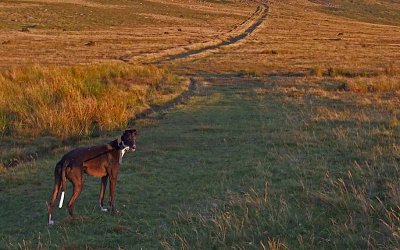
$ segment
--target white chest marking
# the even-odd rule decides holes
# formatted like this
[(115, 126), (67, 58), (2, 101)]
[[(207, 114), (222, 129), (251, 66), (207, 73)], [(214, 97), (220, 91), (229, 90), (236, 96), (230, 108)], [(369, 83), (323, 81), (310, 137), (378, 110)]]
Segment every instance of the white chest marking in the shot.
[(129, 149), (129, 147), (125, 147), (124, 149), (120, 150), (120, 153), (119, 164), (122, 164), (122, 159), (124, 155)]

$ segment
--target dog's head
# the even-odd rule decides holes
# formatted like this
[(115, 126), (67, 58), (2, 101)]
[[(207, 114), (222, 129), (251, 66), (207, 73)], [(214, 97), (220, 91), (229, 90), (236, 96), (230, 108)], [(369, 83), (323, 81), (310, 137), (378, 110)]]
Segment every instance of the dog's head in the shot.
[(125, 130), (123, 134), (119, 140), (118, 141), (119, 146), (123, 148), (129, 147), (129, 151), (133, 152), (136, 151), (136, 144), (137, 130), (135, 129), (127, 129), (129, 130)]

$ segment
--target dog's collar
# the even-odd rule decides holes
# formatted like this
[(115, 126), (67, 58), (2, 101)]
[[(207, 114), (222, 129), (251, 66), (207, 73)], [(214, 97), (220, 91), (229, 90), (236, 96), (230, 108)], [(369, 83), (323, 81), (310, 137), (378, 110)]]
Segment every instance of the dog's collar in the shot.
[(122, 150), (129, 150), (130, 147), (128, 146), (121, 140), (118, 144), (119, 149)]

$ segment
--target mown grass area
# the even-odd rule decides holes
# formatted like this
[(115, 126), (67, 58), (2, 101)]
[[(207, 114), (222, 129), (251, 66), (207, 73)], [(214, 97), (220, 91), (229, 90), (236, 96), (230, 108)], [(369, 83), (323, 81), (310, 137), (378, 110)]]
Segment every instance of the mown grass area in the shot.
[[(118, 214), (111, 215), (98, 212), (97, 201), (99, 179), (86, 177), (85, 188), (76, 205), (77, 219), (71, 220), (64, 209), (56, 212), (56, 226), (47, 227), (45, 202), (51, 193), (53, 167), (60, 156), (61, 152), (3, 174), (0, 180), (2, 208), (0, 212), (3, 226), (0, 230), (1, 248), (43, 248), (112, 249), (119, 248), (214, 249), (225, 248), (260, 249), (393, 249), (399, 246), (400, 211), (398, 182), (400, 175), (398, 163), (400, 123), (390, 122), (394, 116), (398, 117), (398, 94), (360, 93), (333, 90), (330, 83), (313, 82), (313, 78), (289, 77), (219, 77), (210, 79), (187, 104), (179, 106), (167, 113), (140, 121), (137, 153), (128, 155), (120, 169), (117, 197)], [(105, 142), (119, 134), (115, 133), (108, 138), (101, 138), (81, 144)], [(67, 198), (71, 193), (71, 186), (67, 187)]]
[(400, 126), (392, 120), (398, 116), (398, 92), (363, 94), (333, 90), (330, 83), (321, 84), (305, 78), (275, 77), (266, 80), (254, 81), (246, 80), (247, 87), (241, 85), (227, 86), (218, 104), (212, 104), (213, 108), (228, 109), (233, 107), (233, 99), (241, 104), (241, 109), (232, 110), (229, 123), (232, 130), (219, 138), (231, 155), (220, 152), (216, 153), (223, 159), (213, 182), (225, 187), (225, 197), (208, 200), (208, 208), (200, 213), (197, 208), (180, 211), (174, 222), (174, 229), (163, 245), (173, 248), (179, 246), (197, 248), (283, 249), (395, 249), (400, 245), (399, 231), (400, 219), (398, 180), (400, 174), (398, 164)]
[[(121, 63), (108, 63), (104, 64), (71, 67), (63, 66), (38, 66), (14, 67), (0, 72), (0, 137), (2, 138), (0, 159), (8, 165), (13, 158), (24, 158), (26, 154), (34, 155), (46, 150), (46, 146), (53, 147), (62, 140), (67, 141), (72, 138), (79, 138), (83, 136), (94, 136), (118, 129), (123, 129), (127, 127), (131, 119), (141, 112), (153, 106), (161, 105), (175, 98), (188, 88), (188, 82), (166, 70), (151, 66), (132, 65)], [(29, 150), (29, 145), (33, 145)]]

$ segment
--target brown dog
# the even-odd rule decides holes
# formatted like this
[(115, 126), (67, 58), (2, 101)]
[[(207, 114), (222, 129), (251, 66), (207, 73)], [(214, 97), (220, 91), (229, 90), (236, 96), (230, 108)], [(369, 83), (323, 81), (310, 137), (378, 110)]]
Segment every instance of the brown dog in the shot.
[(104, 145), (89, 147), (83, 147), (77, 148), (65, 154), (57, 164), (54, 172), (55, 180), (54, 189), (51, 201), (48, 207), (48, 224), (54, 224), (52, 217), (54, 206), (60, 190), (62, 189), (61, 197), (59, 207), (61, 208), (63, 203), (64, 195), (66, 188), (66, 178), (73, 184), (73, 193), (67, 205), (69, 214), (73, 216), (74, 203), (82, 191), (84, 181), (83, 176), (83, 172), (92, 176), (101, 177), (100, 198), (99, 196), (100, 208), (103, 212), (109, 210), (103, 207), (103, 199), (108, 179), (110, 183), (110, 195), (109, 199), (110, 211), (114, 211), (114, 198), (118, 173), (120, 163), (125, 152), (130, 151), (134, 152), (136, 149), (136, 140), (137, 132), (134, 128), (125, 131), (121, 137)]

